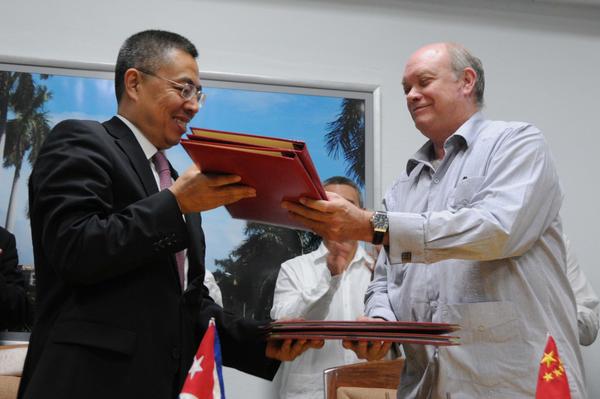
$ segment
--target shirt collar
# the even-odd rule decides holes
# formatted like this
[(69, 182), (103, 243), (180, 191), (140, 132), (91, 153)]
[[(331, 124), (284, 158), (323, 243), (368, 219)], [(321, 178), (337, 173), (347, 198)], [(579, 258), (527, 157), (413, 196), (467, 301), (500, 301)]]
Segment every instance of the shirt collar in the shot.
[[(480, 131), (479, 127), (484, 118), (482, 112), (476, 112), (454, 132), (451, 136), (447, 138), (444, 144), (445, 148), (449, 144), (456, 143), (467, 148), (475, 141)], [(406, 172), (408, 176), (418, 164), (425, 163), (431, 166), (430, 163), (433, 152), (433, 143), (429, 139), (408, 161), (406, 167)]]
[(135, 125), (122, 115), (117, 114), (117, 117), (123, 121), (130, 129), (133, 133), (144, 153), (147, 159), (149, 160), (159, 151)]
[(466, 144), (467, 148), (473, 144), (478, 136), (480, 132), (480, 126), (484, 119), (484, 115), (480, 112), (476, 112), (455, 132), (453, 136), (459, 136), (463, 138)]

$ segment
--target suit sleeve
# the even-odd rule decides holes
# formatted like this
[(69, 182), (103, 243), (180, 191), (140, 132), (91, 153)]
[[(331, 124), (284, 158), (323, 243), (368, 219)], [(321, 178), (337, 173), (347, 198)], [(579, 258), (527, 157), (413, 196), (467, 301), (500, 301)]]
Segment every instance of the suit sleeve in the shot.
[(192, 328), (185, 331), (194, 331), (194, 336), (189, 339), (194, 349), (186, 351), (189, 355), (184, 361), (184, 370), (188, 370), (192, 362), (192, 357), (196, 352), (198, 346), (207, 328), (209, 320), (214, 317), (220, 341), (224, 365), (261, 378), (272, 380), (281, 362), (266, 357), (266, 351), (265, 328), (269, 322), (240, 318), (216, 304), (210, 297), (207, 289), (198, 278), (184, 295), (185, 310), (188, 321), (194, 324)]
[(48, 138), (37, 160), (30, 182), (30, 204), (34, 241), (42, 243), (43, 255), (53, 266), (57, 274), (69, 284), (94, 284), (128, 272), (146, 264), (158, 255), (176, 252), (188, 246), (187, 230), (175, 198), (168, 189), (149, 196), (141, 190), (141, 182), (129, 163), (129, 158), (115, 143), (115, 139), (105, 132), (102, 125), (79, 121), (65, 121), (56, 126)]

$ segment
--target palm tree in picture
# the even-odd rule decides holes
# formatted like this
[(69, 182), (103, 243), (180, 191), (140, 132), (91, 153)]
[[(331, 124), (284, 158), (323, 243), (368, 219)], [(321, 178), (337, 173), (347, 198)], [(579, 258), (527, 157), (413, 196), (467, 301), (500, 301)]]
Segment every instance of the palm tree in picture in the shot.
[[(0, 71), (0, 161), (4, 158), (6, 136), (6, 132), (9, 110), (12, 110), (12, 105), (14, 101), (14, 97), (23, 97), (22, 93), (17, 92), (20, 89), (27, 88), (28, 85), (20, 85), (21, 80), (25, 81), (32, 80), (32, 75), (29, 73), (2, 71)], [(41, 80), (47, 79), (49, 75), (43, 74), (39, 76)]]
[(360, 99), (343, 98), (341, 108), (336, 120), (328, 123), (327, 128), (328, 131), (325, 137), (328, 154), (337, 160), (341, 152), (346, 163), (346, 174), (357, 183), (360, 187), (364, 187), (365, 179), (365, 101)]
[(227, 259), (214, 260), (219, 269), (214, 274), (219, 283), (223, 296), (224, 306), (230, 310), (240, 315), (262, 319), (268, 318), (272, 304), (275, 285), (281, 263), (302, 253), (310, 252), (318, 247), (320, 241), (319, 237), (307, 232), (252, 222), (248, 222), (244, 231), (246, 238), (240, 245), (231, 252)]
[(6, 123), (6, 139), (3, 166), (7, 167), (14, 166), (14, 173), (7, 210), (5, 226), (8, 230), (12, 230), (14, 226), (17, 188), (24, 157), (29, 150), (28, 163), (33, 164), (38, 155), (43, 142), (50, 131), (49, 121), (44, 108), (45, 103), (51, 98), (51, 94), (44, 85), (36, 85), (30, 74), (23, 74), (14, 93), (11, 97), (11, 106), (14, 111), (15, 117)]
[[(254, 223), (247, 223), (244, 241), (232, 251), (228, 258), (214, 261), (220, 270), (214, 272), (223, 293), (224, 306), (240, 314), (248, 314), (257, 318), (268, 318), (273, 299), (273, 293), (281, 263), (296, 256), (315, 250), (321, 242), (320, 237), (308, 232)], [(362, 188), (365, 180), (365, 133), (364, 100), (344, 98), (341, 103), (341, 109), (335, 120), (327, 124), (326, 147), (329, 155), (336, 159), (342, 154), (346, 164), (346, 173)]]
[(6, 136), (6, 125), (7, 123), (9, 106), (12, 88), (17, 77), (17, 73), (5, 71), (0, 71), (0, 159), (3, 159)]

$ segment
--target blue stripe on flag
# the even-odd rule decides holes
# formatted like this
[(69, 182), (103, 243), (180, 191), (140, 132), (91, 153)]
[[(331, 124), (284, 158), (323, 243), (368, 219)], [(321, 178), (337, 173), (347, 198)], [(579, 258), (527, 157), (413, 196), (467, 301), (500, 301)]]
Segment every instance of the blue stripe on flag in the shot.
[(220, 344), (220, 340), (218, 335), (218, 331), (214, 325), (215, 330), (214, 341), (214, 355), (216, 366), (218, 378), (218, 382), (220, 386), (221, 398), (219, 399), (225, 399), (225, 394), (223, 377), (222, 372), (222, 357)]

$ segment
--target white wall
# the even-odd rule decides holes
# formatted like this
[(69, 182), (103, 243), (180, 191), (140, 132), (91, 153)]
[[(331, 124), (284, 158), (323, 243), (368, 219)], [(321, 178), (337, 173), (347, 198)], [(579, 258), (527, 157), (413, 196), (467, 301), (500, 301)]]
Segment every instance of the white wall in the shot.
[[(113, 63), (119, 46), (127, 35), (146, 28), (160, 28), (177, 31), (193, 40), (201, 51), (200, 68), (208, 71), (268, 76), (281, 78), (375, 84), (381, 88), (381, 153), (375, 158), (382, 168), (380, 186), (386, 188), (403, 167), (406, 159), (423, 140), (413, 126), (405, 109), (400, 81), (404, 63), (411, 52), (421, 45), (433, 41), (450, 40), (463, 43), (483, 60), (487, 77), (487, 115), (494, 118), (531, 121), (543, 129), (554, 151), (566, 194), (563, 213), (565, 226), (585, 271), (595, 288), (600, 292), (600, 272), (595, 255), (599, 244), (598, 179), (595, 175), (595, 150), (600, 144), (597, 116), (600, 112), (600, 9), (553, 6), (514, 0), (495, 1), (454, 0), (442, 3), (381, 0), (174, 0), (170, 1), (144, 0), (111, 1), (57, 0), (50, 2), (26, 0), (1, 0), (0, 55), (31, 57), (75, 61)], [(228, 373), (230, 399), (268, 397), (269, 384), (254, 384), (241, 379), (240, 374)], [(584, 350), (588, 376), (600, 367), (600, 343)], [(587, 378), (591, 398), (600, 397), (600, 380)]]

